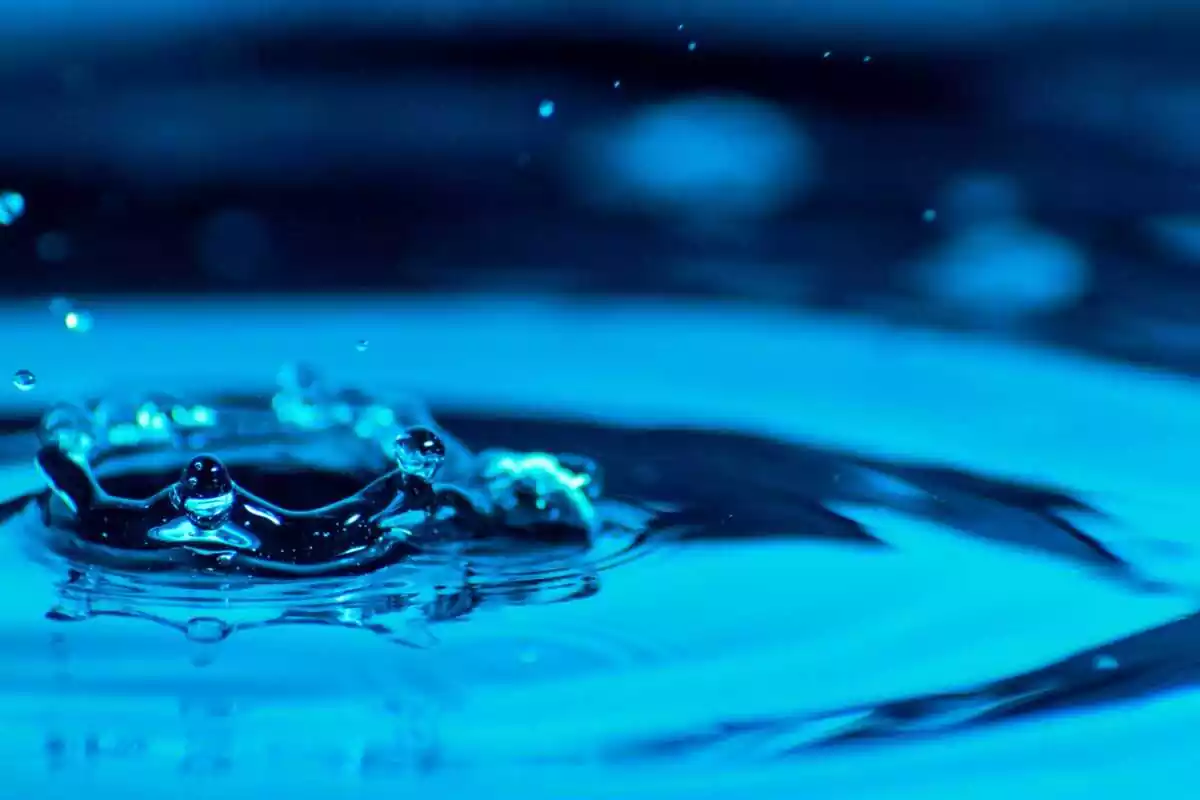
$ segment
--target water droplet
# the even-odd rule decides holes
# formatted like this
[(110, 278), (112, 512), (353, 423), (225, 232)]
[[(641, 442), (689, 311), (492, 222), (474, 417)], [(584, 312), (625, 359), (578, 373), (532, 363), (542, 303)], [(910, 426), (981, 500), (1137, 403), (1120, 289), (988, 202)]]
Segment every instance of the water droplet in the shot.
[(9, 191), (0, 192), (0, 225), (6, 226), (12, 224), (24, 214), (25, 208), (25, 199), (21, 194)]
[(13, 378), (13, 384), (19, 391), (29, 391), (36, 387), (37, 381), (36, 375), (28, 370), (22, 369), (15, 372)]
[(213, 644), (223, 641), (232, 633), (232, 627), (222, 620), (211, 617), (200, 617), (190, 619), (186, 625), (185, 632), (188, 639), (193, 642), (203, 644)]
[(694, 41), (690, 41), (688, 44), (688, 50), (691, 51), (695, 51), (697, 47), (697, 43)]
[(1095, 657), (1093, 664), (1094, 669), (1098, 671), (1111, 671), (1119, 668), (1119, 662), (1115, 657), (1106, 654), (1102, 654)]
[(80, 310), (72, 310), (66, 312), (63, 316), (64, 325), (69, 330), (80, 333), (85, 333), (92, 329), (93, 324), (93, 320), (92, 316), (89, 312)]
[(618, 79), (613, 82), (613, 89), (617, 89), (621, 87), (621, 81)]
[(430, 480), (442, 465), (445, 459), (445, 444), (436, 433), (425, 427), (415, 426), (409, 428), (395, 438), (393, 449), (393, 455), (401, 472)]
[(355, 344), (355, 349), (359, 352), (364, 352), (368, 349), (369, 345), (369, 341), (366, 339), (361, 339)]
[(872, 59), (872, 57), (868, 55), (862, 58), (862, 62), (865, 63), (870, 63)]
[(549, 118), (555, 113), (555, 104), (552, 100), (546, 99), (541, 101), (538, 108), (539, 114), (542, 118)]
[(930, 208), (925, 210), (922, 215), (923, 221), (927, 223), (931, 223), (935, 221), (937, 217), (937, 213), (935, 209)]
[(833, 52), (829, 51), (825, 51), (822, 56), (823, 59), (827, 59), (831, 58)]
[(679, 31), (683, 31), (685, 26), (683, 26), (685, 25), (681, 23), (677, 25), (677, 30)]
[(199, 455), (192, 458), (185, 468), (175, 488), (177, 504), (181, 506), (190, 521), (198, 527), (209, 529), (220, 527), (226, 520), (234, 502), (233, 483), (228, 471), (221, 461), (212, 455)]
[(46, 446), (56, 446), (73, 457), (81, 459), (86, 457), (96, 443), (96, 434), (91, 416), (83, 409), (77, 406), (66, 404), (59, 404), (48, 410), (43, 416), (40, 422), (38, 432), (39, 441)]

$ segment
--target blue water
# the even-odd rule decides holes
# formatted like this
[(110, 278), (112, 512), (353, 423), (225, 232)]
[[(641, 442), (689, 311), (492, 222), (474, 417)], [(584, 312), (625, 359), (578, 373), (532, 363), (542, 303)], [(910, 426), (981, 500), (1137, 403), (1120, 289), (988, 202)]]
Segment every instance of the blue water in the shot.
[[(653, 797), (1190, 797), (1192, 731), (1200, 712), (1193, 690), (1197, 562), (1189, 526), (1200, 403), (1191, 381), (1028, 345), (884, 325), (864, 319), (721, 306), (574, 304), (538, 299), (457, 298), (177, 304), (164, 300), (97, 306), (86, 336), (49, 324), (43, 306), (3, 308), (11, 360), (38, 376), (34, 390), (3, 394), (6, 416), (27, 419), (51, 403), (115, 391), (262, 392), (277, 365), (302, 357), (342, 385), (421, 396), (444, 426), (471, 446), (584, 452), (605, 467), (607, 490), (635, 496), (680, 523), (676, 531), (597, 575), (597, 590), (563, 602), (500, 602), (428, 627), (429, 639), (405, 643), (338, 625), (268, 626), (241, 631), (217, 644), (146, 619), (102, 616), (70, 624), (47, 619), (63, 576), (8, 524), (0, 553), (5, 602), (0, 609), (3, 797), (57, 797), (83, 791), (121, 797), (342, 797), (378, 792), (534, 798)], [(5, 500), (38, 489), (32, 438), (14, 427), (3, 448)], [(162, 605), (167, 618), (208, 617), (176, 602)]]

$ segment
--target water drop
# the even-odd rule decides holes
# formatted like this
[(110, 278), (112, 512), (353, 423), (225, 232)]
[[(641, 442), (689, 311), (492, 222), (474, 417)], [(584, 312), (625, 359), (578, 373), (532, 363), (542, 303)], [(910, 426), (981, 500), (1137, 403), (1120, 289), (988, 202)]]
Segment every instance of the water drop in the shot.
[(868, 55), (863, 57), (862, 61), (865, 65), (865, 63), (870, 63), (872, 59), (872, 57)]
[(1118, 660), (1113, 656), (1106, 654), (1100, 654), (1095, 657), (1093, 661), (1093, 666), (1096, 671), (1109, 671), (1118, 669), (1120, 665)]
[(37, 380), (36, 376), (29, 370), (22, 369), (15, 372), (13, 378), (13, 384), (19, 391), (29, 391), (36, 387)]
[(214, 644), (224, 640), (232, 633), (232, 627), (222, 620), (211, 617), (200, 617), (190, 619), (186, 625), (185, 632), (188, 639), (193, 642), (203, 644)]
[(677, 30), (679, 31), (683, 31), (685, 26), (683, 26), (685, 25), (681, 23), (677, 25)]
[(695, 51), (698, 44), (694, 41), (692, 41), (688, 43), (688, 50), (691, 51)]
[(923, 221), (927, 223), (931, 223), (935, 221), (937, 217), (937, 213), (935, 209), (930, 208), (925, 210), (922, 215)]
[(369, 345), (369, 341), (366, 339), (359, 339), (354, 348), (359, 352), (364, 352), (368, 349)]
[(827, 59), (831, 58), (833, 52), (829, 51), (825, 51), (822, 56), (823, 59)]
[(25, 208), (25, 198), (20, 194), (15, 192), (8, 191), (4, 192), (0, 192), (0, 225), (6, 226), (12, 224), (24, 214)]
[(613, 82), (613, 89), (617, 89), (621, 87), (621, 81), (618, 79)]
[(93, 323), (92, 315), (88, 312), (79, 310), (72, 310), (66, 312), (63, 316), (64, 325), (69, 330), (80, 333), (85, 333), (92, 329)]
[(200, 528), (209, 529), (217, 528), (224, 524), (233, 505), (234, 499), (232, 480), (227, 469), (219, 459), (211, 455), (194, 456), (184, 470), (175, 488), (176, 501), (193, 524)]
[(541, 101), (538, 108), (539, 114), (542, 118), (549, 118), (555, 113), (555, 104), (552, 100), (546, 99)]
[(401, 472), (430, 480), (442, 465), (445, 459), (445, 444), (436, 433), (425, 427), (415, 426), (407, 429), (395, 438), (393, 449), (393, 455)]

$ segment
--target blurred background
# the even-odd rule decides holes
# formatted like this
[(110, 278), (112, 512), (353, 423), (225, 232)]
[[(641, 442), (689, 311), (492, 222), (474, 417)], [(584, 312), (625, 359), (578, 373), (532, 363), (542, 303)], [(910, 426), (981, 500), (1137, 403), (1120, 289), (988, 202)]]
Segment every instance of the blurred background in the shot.
[(740, 0), (409, 0), (38, 0), (4, 0), (0, 40), (0, 252), (5, 297), (85, 303), (102, 295), (201, 296), (420, 292), (696, 298), (820, 309), (1031, 339), (1164, 368), (1200, 373), (1200, 6), (1168, 0)]

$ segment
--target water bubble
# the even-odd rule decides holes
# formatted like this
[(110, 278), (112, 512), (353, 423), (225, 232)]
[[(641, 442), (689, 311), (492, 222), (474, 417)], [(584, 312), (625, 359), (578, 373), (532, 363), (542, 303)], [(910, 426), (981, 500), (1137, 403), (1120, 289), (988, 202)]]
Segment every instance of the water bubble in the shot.
[(935, 209), (931, 208), (924, 211), (922, 217), (923, 221), (927, 223), (931, 223), (935, 221), (937, 217), (937, 213)]
[(443, 441), (436, 433), (425, 427), (415, 426), (407, 429), (395, 438), (393, 449), (393, 455), (401, 472), (430, 480), (444, 462), (446, 449)]
[(24, 214), (25, 208), (25, 199), (21, 194), (9, 191), (0, 192), (0, 225), (6, 226), (12, 224)]
[(232, 633), (232, 627), (222, 620), (211, 617), (197, 617), (189, 620), (186, 625), (185, 632), (188, 639), (193, 642), (203, 644), (214, 644), (224, 640)]
[(541, 101), (538, 108), (539, 115), (543, 118), (549, 118), (555, 113), (555, 104), (552, 100), (546, 99)]
[(369, 341), (366, 339), (361, 339), (356, 342), (355, 349), (359, 352), (364, 352), (368, 349), (369, 345)]
[(690, 41), (688, 44), (688, 50), (691, 51), (695, 51), (697, 47), (697, 45), (696, 41)]
[(37, 380), (36, 376), (30, 370), (22, 369), (15, 372), (13, 378), (13, 384), (19, 391), (29, 391), (36, 387)]
[(227, 519), (234, 502), (233, 483), (228, 471), (221, 461), (212, 455), (199, 455), (192, 458), (185, 468), (175, 488), (177, 504), (181, 506), (190, 521), (198, 527), (209, 529), (220, 527)]
[(64, 324), (67, 329), (75, 332), (84, 333), (88, 332), (93, 327), (93, 318), (89, 312), (78, 310), (72, 310), (66, 312), (63, 316), (63, 320)]

